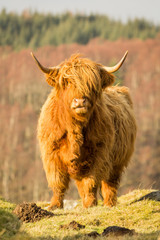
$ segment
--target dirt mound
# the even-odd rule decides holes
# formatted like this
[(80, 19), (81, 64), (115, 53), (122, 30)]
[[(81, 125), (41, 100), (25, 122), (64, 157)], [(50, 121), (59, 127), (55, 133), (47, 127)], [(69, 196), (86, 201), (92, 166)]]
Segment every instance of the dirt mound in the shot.
[(105, 228), (102, 234), (102, 236), (107, 236), (111, 235), (118, 236), (122, 236), (127, 234), (129, 235), (133, 235), (135, 234), (135, 230), (131, 229), (133, 230), (131, 230), (127, 228), (115, 226), (109, 226), (111, 227), (107, 227), (106, 230)]
[(101, 235), (96, 232), (97, 231), (91, 232), (86, 236), (95, 238), (99, 236), (106, 237), (110, 236), (117, 237), (127, 235), (133, 236), (132, 235), (136, 234), (135, 230), (131, 229), (133, 230), (131, 230), (127, 228), (115, 226), (109, 226), (111, 227), (107, 227), (106, 230), (105, 228), (102, 234)]
[(93, 221), (89, 222), (89, 224), (95, 226), (99, 226), (101, 223), (99, 219), (94, 219)]
[(151, 200), (160, 201), (160, 191), (153, 191), (155, 192), (150, 192), (152, 193), (147, 194), (134, 202), (132, 203), (138, 202), (144, 200), (148, 200), (146, 199)]
[(99, 234), (95, 231), (92, 231), (94, 232), (90, 232), (89, 234), (85, 235), (89, 237), (95, 238), (101, 235)]
[(69, 224), (63, 225), (60, 226), (60, 229), (69, 229), (78, 230), (84, 228), (85, 228), (85, 226), (80, 224), (75, 221), (70, 222)]
[(26, 222), (33, 222), (41, 220), (42, 218), (46, 218), (46, 217), (48, 218), (53, 216), (55, 215), (51, 212), (47, 212), (49, 211), (43, 209), (40, 207), (39, 207), (34, 203), (21, 203), (23, 204), (18, 204), (14, 210), (13, 213), (17, 215), (20, 220)]

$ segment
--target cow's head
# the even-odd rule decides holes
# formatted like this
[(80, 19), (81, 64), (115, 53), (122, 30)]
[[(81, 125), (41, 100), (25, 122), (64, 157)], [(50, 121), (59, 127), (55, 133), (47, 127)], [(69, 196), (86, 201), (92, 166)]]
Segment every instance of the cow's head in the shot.
[(40, 68), (46, 75), (46, 80), (50, 86), (55, 87), (56, 93), (59, 98), (64, 102), (67, 109), (73, 117), (82, 121), (89, 118), (90, 115), (94, 108), (97, 99), (101, 97), (102, 90), (109, 86), (113, 84), (114, 80), (112, 73), (116, 71), (120, 68), (124, 61), (126, 57), (128, 52), (127, 51), (118, 64), (113, 67), (106, 67), (100, 64), (98, 64), (90, 60), (85, 58), (81, 58), (80, 55), (73, 55), (70, 59), (65, 61), (58, 66), (54, 67), (47, 68), (42, 66), (35, 56), (31, 53), (36, 62)]

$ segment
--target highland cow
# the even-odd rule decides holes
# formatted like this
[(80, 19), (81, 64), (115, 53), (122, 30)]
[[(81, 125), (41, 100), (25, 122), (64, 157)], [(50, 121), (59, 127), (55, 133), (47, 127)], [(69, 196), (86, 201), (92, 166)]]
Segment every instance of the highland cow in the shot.
[(40, 68), (46, 75), (46, 80), (53, 88), (42, 108), (38, 124), (38, 137), (40, 145), (42, 160), (49, 186), (53, 191), (53, 196), (51, 200), (50, 209), (63, 207), (63, 200), (65, 192), (69, 185), (70, 178), (75, 180), (80, 195), (85, 208), (93, 206), (97, 204), (97, 189), (100, 188), (104, 201), (104, 205), (113, 206), (116, 204), (117, 196), (117, 191), (122, 173), (129, 162), (134, 149), (134, 145), (136, 134), (136, 125), (131, 98), (127, 88), (125, 87), (112, 86), (114, 82), (114, 76), (111, 74), (119, 69), (127, 56), (127, 51), (123, 58), (113, 67), (106, 67), (78, 55), (73, 55), (70, 59), (65, 61), (58, 66), (49, 68), (42, 66), (35, 56), (31, 54)]

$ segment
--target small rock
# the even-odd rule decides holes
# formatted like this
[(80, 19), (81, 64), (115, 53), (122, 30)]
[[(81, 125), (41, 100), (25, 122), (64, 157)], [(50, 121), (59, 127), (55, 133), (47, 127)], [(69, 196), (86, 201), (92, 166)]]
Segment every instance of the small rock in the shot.
[(65, 200), (67, 199), (63, 200), (64, 210), (72, 210), (73, 209), (78, 205), (78, 201), (74, 200)]

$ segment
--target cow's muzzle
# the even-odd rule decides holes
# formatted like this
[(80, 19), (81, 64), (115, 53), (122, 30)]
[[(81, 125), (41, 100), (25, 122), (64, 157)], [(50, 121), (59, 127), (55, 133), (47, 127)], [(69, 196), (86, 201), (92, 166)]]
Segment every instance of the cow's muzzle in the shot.
[(74, 109), (77, 114), (84, 114), (88, 112), (88, 110), (91, 106), (90, 101), (89, 102), (88, 98), (84, 97), (85, 98), (74, 98), (72, 101), (71, 105), (71, 109)]

